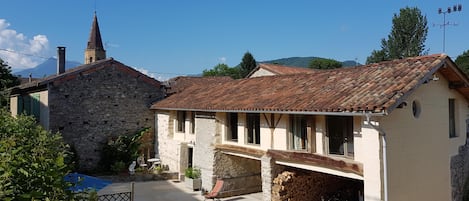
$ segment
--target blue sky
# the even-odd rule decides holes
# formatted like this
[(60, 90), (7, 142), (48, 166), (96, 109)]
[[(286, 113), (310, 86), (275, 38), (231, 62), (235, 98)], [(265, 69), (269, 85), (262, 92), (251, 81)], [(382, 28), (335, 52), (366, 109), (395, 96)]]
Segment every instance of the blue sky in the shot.
[(373, 49), (380, 49), (380, 41), (390, 33), (393, 14), (398, 13), (400, 8), (417, 6), (427, 18), (429, 30), (426, 42), (430, 54), (443, 52), (443, 29), (438, 25), (443, 23), (443, 15), (437, 12), (438, 8), (444, 8), (462, 3), (463, 11), (446, 14), (446, 20), (459, 25), (446, 27), (446, 53), (454, 59), (464, 51), (469, 49), (469, 17), (465, 6), (469, 6), (468, 1), (448, 1), (402, 0), (384, 1), (368, 0), (358, 1), (264, 0), (159, 0), (124, 1), (98, 0), (75, 1), (69, 0), (9, 0), (2, 3), (2, 11), (0, 15), (0, 48), (25, 54), (0, 51), (0, 57), (16, 70), (34, 66), (55, 55), (57, 46), (67, 46), (67, 60), (82, 62), (95, 9), (108, 56), (162, 79), (179, 75), (197, 74), (220, 63), (225, 63), (231, 66), (237, 65), (246, 51), (251, 52), (257, 61), (262, 61), (297, 56), (315, 56), (340, 60), (356, 60), (363, 64)]

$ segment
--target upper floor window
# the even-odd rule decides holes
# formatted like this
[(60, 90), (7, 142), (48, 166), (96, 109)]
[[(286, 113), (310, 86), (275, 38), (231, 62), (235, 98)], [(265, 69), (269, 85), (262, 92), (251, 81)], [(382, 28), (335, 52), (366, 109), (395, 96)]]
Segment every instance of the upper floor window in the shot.
[(177, 131), (180, 132), (185, 132), (185, 123), (186, 115), (185, 111), (177, 111), (176, 119), (177, 123)]
[(227, 140), (236, 141), (238, 140), (238, 114), (236, 113), (227, 113), (226, 118), (227, 116), (226, 126), (227, 124)]
[(260, 144), (260, 115), (257, 113), (248, 113), (246, 116), (246, 133), (247, 143), (254, 144)]
[(456, 126), (456, 114), (455, 103), (455, 99), (449, 99), (448, 103), (449, 115), (449, 136), (450, 138), (457, 137)]
[(308, 143), (307, 130), (307, 121), (306, 116), (300, 115), (291, 115), (289, 119), (289, 134), (290, 134), (288, 138), (289, 144), (289, 148), (295, 150), (306, 150), (307, 148)]
[(17, 113), (20, 114), (32, 115), (35, 117), (36, 121), (40, 121), (40, 94), (28, 94), (30, 95), (18, 96), (18, 109)]
[(195, 133), (195, 114), (197, 114), (193, 111), (189, 114), (191, 114), (190, 117), (190, 133), (193, 134)]
[(353, 157), (354, 153), (353, 124), (353, 117), (347, 116), (327, 116), (326, 121), (327, 126), (328, 148), (328, 154), (341, 155), (351, 157)]

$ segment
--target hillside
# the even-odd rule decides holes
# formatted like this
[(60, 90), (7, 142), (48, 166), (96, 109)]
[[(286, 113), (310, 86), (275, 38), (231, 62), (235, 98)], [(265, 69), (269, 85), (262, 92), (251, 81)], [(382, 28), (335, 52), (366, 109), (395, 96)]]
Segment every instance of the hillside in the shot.
[[(31, 73), (33, 78), (42, 78), (47, 76), (50, 75), (56, 74), (57, 68), (57, 59), (52, 57), (51, 57), (44, 62), (32, 68), (26, 69), (16, 72), (12, 73), (15, 75), (25, 78), (29, 77), (30, 72)], [(73, 61), (66, 61), (65, 66), (65, 70), (81, 65), (81, 63)]]
[[(321, 57), (288, 57), (290, 58), (285, 58), (267, 61), (263, 61), (259, 63), (269, 63), (282, 65), (289, 66), (301, 67), (305, 67), (305, 68), (309, 66), (310, 61)], [(343, 67), (348, 67), (360, 65), (362, 64), (356, 64), (356, 62), (352, 60), (348, 60), (346, 61), (342, 61)]]

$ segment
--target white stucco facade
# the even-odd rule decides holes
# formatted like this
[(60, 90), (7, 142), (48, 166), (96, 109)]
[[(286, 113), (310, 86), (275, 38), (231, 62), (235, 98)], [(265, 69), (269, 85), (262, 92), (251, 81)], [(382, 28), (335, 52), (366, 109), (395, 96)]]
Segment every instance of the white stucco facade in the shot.
[[(407, 104), (404, 108), (394, 110), (390, 115), (381, 119), (381, 126), (386, 133), (387, 141), (389, 192), (389, 200), (450, 200), (451, 196), (451, 183), (450, 158), (458, 153), (458, 148), (466, 143), (466, 126), (465, 122), (468, 113), (467, 106), (467, 101), (457, 92), (448, 88), (448, 83), (441, 75), (437, 75), (441, 78), (437, 81), (432, 81), (419, 87), (413, 94), (406, 99)], [(449, 137), (449, 116), (448, 105), (449, 99), (454, 99), (456, 104), (456, 129), (457, 137)], [(412, 102), (418, 102), (421, 111), (419, 117), (414, 117), (412, 109)]]
[[(301, 152), (316, 154), (347, 162), (362, 164), (362, 174), (351, 173), (320, 165), (316, 166), (288, 161), (275, 160), (276, 164), (363, 181), (363, 198), (367, 201), (379, 201), (385, 199), (385, 189), (387, 185), (388, 200), (447, 200), (452, 196), (450, 160), (452, 156), (458, 154), (458, 148), (466, 143), (466, 121), (468, 112), (466, 99), (456, 91), (448, 88), (448, 82), (443, 77), (437, 81), (430, 81), (420, 86), (404, 100), (406, 104), (393, 110), (390, 114), (382, 116), (369, 116), (363, 115), (353, 116), (353, 157), (330, 155), (328, 150), (327, 115), (309, 115), (312, 122), (309, 140), (310, 148)], [(191, 134), (188, 130), (178, 133), (175, 129), (175, 111), (157, 113), (160, 156), (163, 163), (169, 166), (171, 170), (182, 172), (185, 167), (183, 150), (189, 145), (194, 144), (194, 152), (200, 152), (194, 163), (205, 167), (205, 180), (212, 182), (214, 178), (212, 166), (207, 164), (216, 163), (212, 150), (216, 144), (223, 144), (264, 151), (275, 150), (291, 151), (290, 147), (289, 114), (268, 114), (261, 113), (259, 117), (260, 129), (260, 144), (248, 143), (246, 135), (246, 113), (238, 113), (237, 124), (237, 140), (231, 140), (228, 135), (227, 114), (222, 112), (214, 113), (212, 118), (196, 118), (195, 134)], [(448, 99), (455, 99), (456, 137), (449, 137), (449, 120)], [(383, 160), (383, 145), (384, 135), (386, 140), (386, 164)], [(418, 108), (411, 106), (414, 101), (418, 103)], [(203, 146), (204, 150), (198, 150), (198, 146)], [(417, 110), (418, 116), (413, 116)], [(385, 185), (385, 175), (388, 179)], [(186, 121), (186, 128), (190, 127)], [(255, 160), (252, 156), (245, 156)]]
[(269, 76), (276, 75), (270, 71), (267, 70), (262, 68), (257, 68), (259, 69), (255, 71), (248, 77), (252, 78), (254, 77)]

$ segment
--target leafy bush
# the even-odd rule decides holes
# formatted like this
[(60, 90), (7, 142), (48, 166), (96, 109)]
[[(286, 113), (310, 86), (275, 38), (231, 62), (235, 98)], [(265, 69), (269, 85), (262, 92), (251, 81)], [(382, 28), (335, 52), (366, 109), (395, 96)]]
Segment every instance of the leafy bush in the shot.
[(124, 169), (125, 171), (126, 165), (123, 161), (119, 161), (115, 162), (114, 164), (112, 164), (110, 168), (112, 172), (117, 173), (119, 173), (123, 171)]
[(69, 171), (68, 165), (64, 162), (68, 155), (67, 147), (63, 142), (60, 133), (51, 133), (37, 125), (34, 118), (20, 115), (16, 118), (12, 117), (10, 113), (3, 109), (0, 110), (0, 200), (70, 200), (72, 195), (68, 188), (71, 184), (65, 182), (63, 178)]
[(111, 170), (112, 165), (119, 161), (124, 163), (124, 167), (129, 164), (138, 157), (138, 150), (141, 143), (139, 141), (144, 134), (149, 131), (149, 128), (145, 128), (135, 134), (130, 136), (122, 135), (113, 140), (110, 140), (103, 148), (101, 155), (100, 167), (103, 168), (103, 171), (107, 171)]
[(192, 179), (196, 179), (200, 178), (201, 174), (200, 170), (198, 168), (194, 168), (190, 167), (185, 170), (185, 177), (191, 178)]

